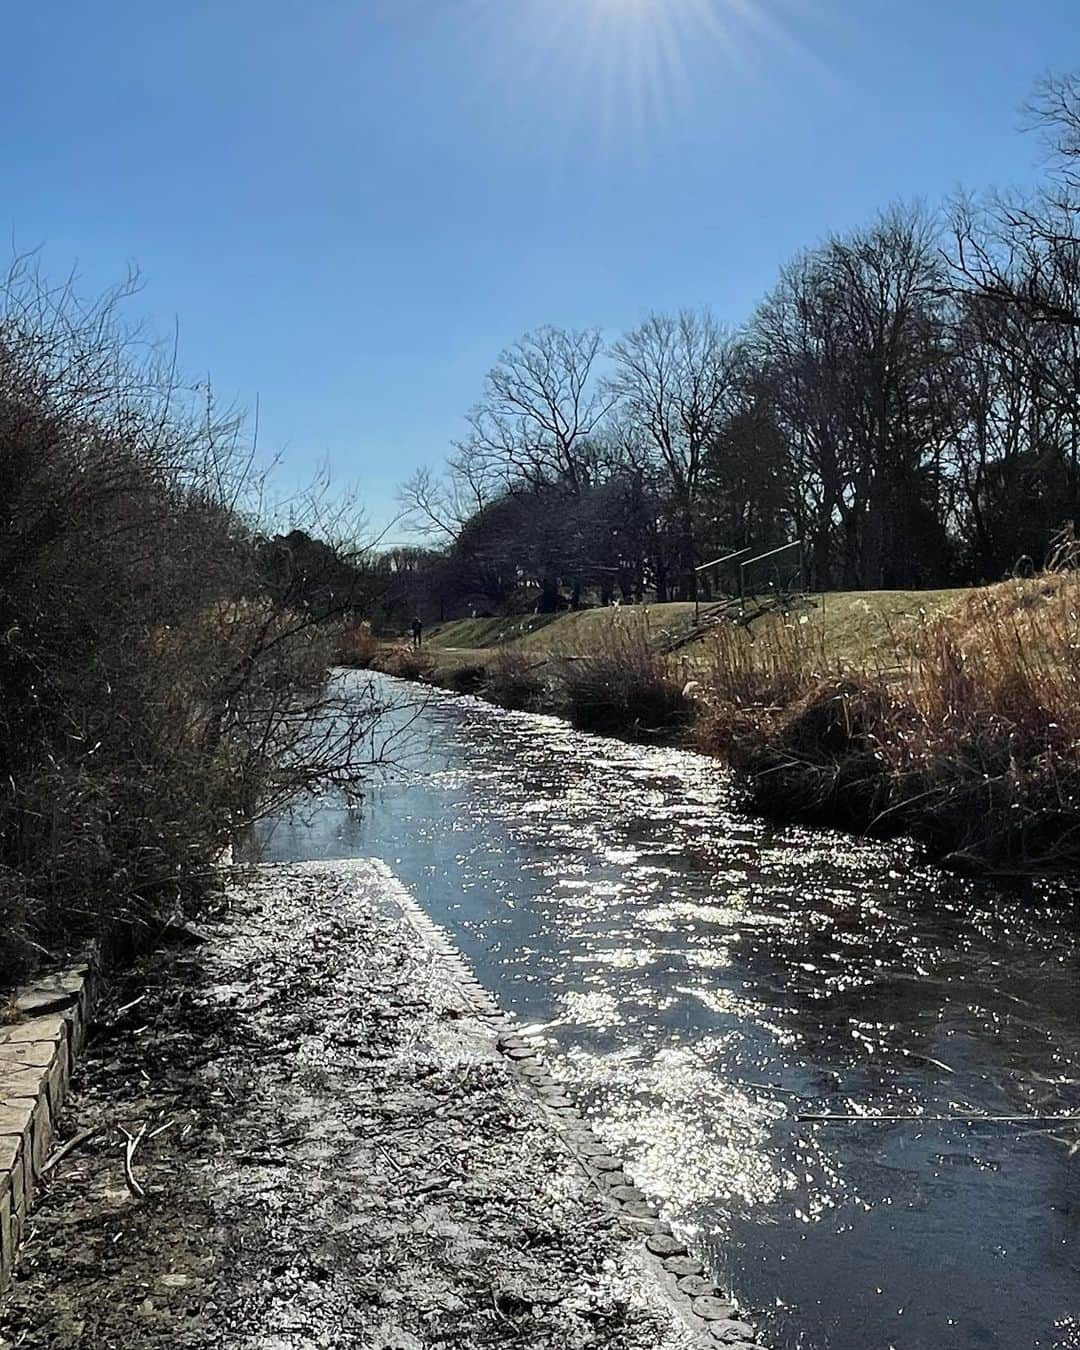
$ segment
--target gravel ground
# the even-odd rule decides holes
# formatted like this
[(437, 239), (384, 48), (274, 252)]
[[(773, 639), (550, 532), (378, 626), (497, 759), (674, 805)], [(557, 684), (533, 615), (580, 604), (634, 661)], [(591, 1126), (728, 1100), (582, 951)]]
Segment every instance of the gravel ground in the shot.
[[(641, 1255), (641, 1242), (621, 1228), (527, 1090), (495, 1051), (493, 1032), (473, 1014), (462, 991), (388, 902), (386, 881), (373, 865), (266, 867), (234, 887), (202, 946), (158, 954), (112, 990), (75, 1081), (65, 1135), (100, 1129), (60, 1162), (32, 1216), (11, 1292), (0, 1311), (0, 1347), (307, 1349), (312, 1346), (380, 1349), (498, 1347), (686, 1350), (699, 1342), (666, 1301)], [(125, 1134), (141, 1135), (130, 1182), (124, 1178)]]

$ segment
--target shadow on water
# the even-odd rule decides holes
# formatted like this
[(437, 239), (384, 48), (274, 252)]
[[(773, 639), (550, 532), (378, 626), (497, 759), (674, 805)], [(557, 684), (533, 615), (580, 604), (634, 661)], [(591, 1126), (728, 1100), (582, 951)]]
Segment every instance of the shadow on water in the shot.
[[(626, 1155), (637, 1178), (695, 1238), (742, 1306), (761, 1315), (770, 1345), (838, 1350), (972, 1350), (976, 1347), (1080, 1347), (1077, 1227), (1080, 1222), (1080, 1157), (1070, 1153), (1078, 1128), (1039, 1119), (1080, 1113), (1078, 942), (1072, 908), (1051, 897), (1025, 899), (924, 869), (906, 846), (865, 843), (821, 830), (775, 829), (739, 811), (728, 776), (713, 760), (586, 736), (551, 718), (503, 712), (470, 699), (397, 687), (387, 730), (397, 733), (395, 759), (358, 809), (329, 797), (301, 815), (268, 823), (260, 838), (268, 860), (376, 856), (389, 863), (436, 920), (451, 929), (483, 982), (525, 1022), (542, 1022), (554, 1067), (594, 1115), (597, 1132)], [(805, 1114), (874, 1117), (869, 1121), (804, 1121)], [(968, 1119), (1020, 1115), (1022, 1122)]]

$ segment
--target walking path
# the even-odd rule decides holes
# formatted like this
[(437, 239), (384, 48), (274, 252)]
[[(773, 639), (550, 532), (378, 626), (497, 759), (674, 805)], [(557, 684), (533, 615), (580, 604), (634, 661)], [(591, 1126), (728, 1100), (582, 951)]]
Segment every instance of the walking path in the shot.
[[(99, 1132), (63, 1157), (29, 1224), (12, 1291), (0, 1309), (0, 1347), (263, 1350), (526, 1347), (530, 1350), (688, 1350), (704, 1338), (667, 1297), (641, 1242), (610, 1209), (533, 1094), (495, 1050), (495, 1033), (389, 898), (387, 877), (373, 863), (264, 868), (235, 890), (204, 945), (155, 956), (114, 989), (75, 1081), (66, 1138), (98, 1126)], [(127, 1177), (124, 1162), (127, 1137), (138, 1139)]]

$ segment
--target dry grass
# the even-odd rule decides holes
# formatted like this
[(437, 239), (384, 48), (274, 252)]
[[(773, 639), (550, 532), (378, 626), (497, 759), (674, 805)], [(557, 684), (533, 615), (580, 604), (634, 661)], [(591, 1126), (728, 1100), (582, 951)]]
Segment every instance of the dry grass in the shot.
[(350, 623), (342, 626), (337, 638), (335, 658), (337, 664), (358, 669), (370, 669), (380, 646), (368, 623)]
[(487, 680), (488, 672), (485, 664), (467, 661), (448, 665), (437, 668), (433, 675), (433, 680), (441, 686), (463, 694), (477, 694), (482, 690)]
[(390, 646), (380, 645), (371, 659), (371, 668), (399, 678), (433, 684), (436, 671), (436, 661), (426, 649), (413, 647), (410, 643)]
[(576, 726), (601, 733), (626, 735), (642, 739), (668, 739), (683, 729), (693, 708), (681, 678), (672, 671), (671, 663), (651, 645), (648, 626), (637, 615), (628, 615), (622, 622), (610, 624), (605, 634), (587, 655), (556, 660), (556, 677), (563, 711)]
[(1070, 869), (1080, 864), (1080, 582), (1072, 573), (1006, 583), (969, 593), (948, 609), (895, 637), (854, 670), (841, 671), (816, 644), (804, 641), (794, 626), (752, 644), (736, 634), (718, 635), (712, 650), (696, 737), (701, 746), (724, 754), (747, 775), (757, 802), (775, 812), (852, 825), (877, 833), (912, 832), (957, 864), (1001, 870)]
[(547, 663), (539, 664), (524, 653), (514, 649), (503, 649), (496, 653), (489, 664), (485, 683), (482, 692), (485, 697), (504, 708), (527, 711), (540, 710), (550, 705), (550, 692), (542, 670)]

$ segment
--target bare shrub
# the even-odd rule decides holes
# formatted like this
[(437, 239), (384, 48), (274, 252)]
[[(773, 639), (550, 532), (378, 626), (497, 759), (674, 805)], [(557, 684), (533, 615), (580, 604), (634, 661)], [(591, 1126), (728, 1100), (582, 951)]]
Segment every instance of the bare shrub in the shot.
[[(120, 322), (120, 308), (130, 285), (86, 306), (67, 288), (52, 289), (27, 266), (17, 264), (0, 285), (0, 801), (0, 863), (10, 937), (32, 949), (56, 948), (117, 926), (146, 931), (199, 900), (214, 883), (218, 853), (237, 831), (290, 795), (330, 778), (354, 779), (368, 756), (362, 724), (326, 684), (332, 636), (286, 595), (269, 596), (253, 516), (260, 491), (237, 417), (217, 414), (205, 391), (185, 392), (173, 363)], [(9, 949), (0, 982), (18, 973)]]
[(839, 677), (823, 679), (787, 708), (778, 709), (756, 733), (733, 739), (729, 753), (730, 761), (750, 777), (758, 804), (779, 813), (864, 828), (888, 802), (885, 765), (880, 754), (881, 741), (897, 711), (883, 685)]
[(487, 678), (487, 666), (472, 661), (441, 668), (434, 672), (433, 679), (442, 687), (464, 694), (475, 694), (481, 691)]
[(334, 657), (337, 664), (356, 669), (370, 669), (375, 660), (379, 645), (367, 622), (346, 622), (341, 627), (337, 636)]
[(435, 661), (428, 651), (404, 643), (394, 646), (382, 646), (371, 663), (373, 668), (396, 677), (417, 682), (433, 683), (436, 669)]

